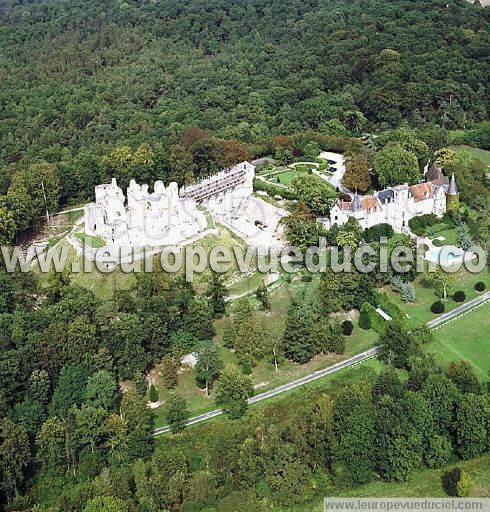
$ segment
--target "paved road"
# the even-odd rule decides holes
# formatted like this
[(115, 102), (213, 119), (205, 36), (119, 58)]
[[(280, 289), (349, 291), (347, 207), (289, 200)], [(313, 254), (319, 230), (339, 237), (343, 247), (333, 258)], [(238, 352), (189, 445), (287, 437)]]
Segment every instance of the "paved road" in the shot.
[(490, 299), (490, 292), (487, 292), (463, 304), (457, 308), (434, 319), (428, 322), (427, 325), (432, 329), (436, 328), (448, 322), (478, 306), (482, 304)]
[[(338, 371), (352, 366), (375, 356), (381, 347), (375, 347), (327, 368), (316, 371), (306, 376), (250, 398), (247, 403), (252, 404), (264, 400), (285, 392), (291, 390)], [(433, 320), (429, 321), (427, 325), (432, 329), (436, 328), (482, 304), (490, 299), (490, 291), (471, 300), (455, 309), (450, 312), (444, 314)], [(207, 413), (195, 416), (187, 420), (186, 424), (191, 425), (202, 422), (220, 415), (224, 412), (220, 408)], [(170, 426), (166, 426), (155, 429), (154, 435), (158, 435), (170, 431)]]
[(345, 170), (345, 166), (344, 157), (342, 154), (330, 152), (322, 151), (319, 156), (322, 158), (333, 161), (335, 162), (334, 166), (335, 170), (331, 176), (326, 176), (323, 178), (333, 186), (337, 188), (342, 192), (347, 193), (350, 191), (342, 185), (342, 181)]

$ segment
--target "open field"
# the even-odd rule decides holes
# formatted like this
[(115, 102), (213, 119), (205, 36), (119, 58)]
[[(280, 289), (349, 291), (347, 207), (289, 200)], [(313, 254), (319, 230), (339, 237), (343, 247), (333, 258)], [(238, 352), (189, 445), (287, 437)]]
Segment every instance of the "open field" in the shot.
[(282, 172), (274, 173), (275, 174), (266, 175), (265, 178), (270, 182), (274, 184), (290, 185), (295, 177), (301, 175), (308, 174), (309, 170), (306, 168), (297, 168), (295, 169), (289, 169)]
[(488, 380), (490, 368), (490, 343), (489, 339), (490, 327), (490, 304), (486, 304), (474, 310), (439, 328), (434, 332), (435, 342), (430, 344), (427, 348), (427, 351), (434, 353), (436, 357), (444, 366), (448, 366), (451, 362), (466, 359), (472, 364), (480, 380)]
[[(418, 276), (414, 282), (414, 286), (416, 294), (416, 300), (411, 303), (406, 303), (402, 301), (399, 294), (395, 293), (388, 287), (385, 289), (395, 303), (399, 305), (407, 314), (409, 318), (409, 326), (415, 327), (431, 320), (438, 316), (430, 311), (430, 306), (438, 299), (434, 292), (434, 289), (423, 287), (421, 276)], [(490, 275), (486, 269), (478, 274), (473, 274), (466, 271), (461, 271), (456, 274), (456, 283), (453, 288), (451, 293), (460, 290), (465, 291), (467, 300), (470, 300), (480, 294), (474, 290), (474, 285), (479, 281), (486, 282), (487, 290), (490, 286)], [(455, 302), (450, 296), (445, 302), (445, 312), (448, 312), (456, 308), (460, 303)]]

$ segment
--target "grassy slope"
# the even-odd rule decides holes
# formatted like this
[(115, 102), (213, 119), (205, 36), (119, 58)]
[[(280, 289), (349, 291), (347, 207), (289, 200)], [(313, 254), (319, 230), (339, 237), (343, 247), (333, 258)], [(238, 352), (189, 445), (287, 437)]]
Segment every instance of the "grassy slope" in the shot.
[(457, 155), (461, 157), (474, 158), (478, 159), (482, 161), (488, 166), (490, 166), (490, 151), (485, 150), (465, 145), (461, 145), (457, 146), (450, 146), (457, 154)]
[[(262, 360), (253, 371), (251, 377), (258, 393), (266, 391), (315, 371), (329, 366), (363, 351), (375, 345), (378, 337), (373, 331), (363, 331), (356, 326), (352, 336), (348, 338), (346, 352), (342, 355), (318, 355), (305, 365), (299, 365), (287, 360), (281, 364), (278, 373), (267, 360)], [(284, 284), (271, 295), (271, 312), (265, 314), (265, 322), (270, 336), (280, 336), (283, 331), (286, 312), (292, 296), (300, 290), (306, 287), (307, 293), (314, 293), (314, 288), (319, 279), (316, 275), (312, 283), (304, 283), (299, 280)], [(401, 301), (400, 296), (388, 288), (387, 291), (393, 299), (397, 303), (406, 311), (410, 318), (409, 322), (412, 327), (422, 324), (436, 317), (429, 309), (431, 304), (437, 299), (432, 289), (427, 289), (422, 286), (420, 278), (415, 281), (416, 295), (417, 299), (414, 303), (406, 304)], [(205, 398), (203, 391), (196, 388), (193, 371), (187, 367), (179, 376), (179, 383), (178, 390), (187, 400), (191, 415), (201, 414), (215, 408), (213, 397)], [(490, 289), (490, 275), (486, 272), (476, 275), (461, 271), (457, 276), (457, 284), (453, 290), (464, 289), (468, 300), (478, 295), (473, 286), (477, 281), (484, 280)], [(221, 348), (222, 359), (226, 363), (235, 362), (235, 357), (227, 348)], [(215, 324), (218, 344), (220, 343), (223, 326), (223, 320), (218, 320)], [(156, 425), (161, 426), (165, 423), (162, 410), (156, 409)], [(456, 308), (459, 304), (449, 298), (446, 302), (446, 312)], [(161, 397), (165, 399), (168, 393), (159, 380), (158, 385)], [(318, 383), (320, 385), (326, 381), (320, 379)]]
[[(129, 289), (135, 280), (135, 274), (130, 272), (123, 272), (119, 266), (114, 271), (106, 273), (99, 272), (94, 265), (92, 273), (79, 273), (71, 275), (72, 282), (93, 291), (97, 297), (106, 300), (111, 298), (116, 289)], [(240, 273), (236, 262), (232, 261), (230, 269), (225, 275), (225, 282), (231, 294), (240, 294), (257, 288), (261, 283), (263, 276), (253, 271), (248, 274)], [(220, 246), (231, 248), (235, 246), (245, 247), (244, 242), (236, 237), (226, 228), (220, 225), (218, 234), (209, 234), (195, 244), (202, 246), (208, 254), (213, 247)], [(207, 268), (203, 273), (194, 275), (194, 284), (199, 293), (203, 291), (212, 272)], [(75, 260), (81, 263), (81, 258), (77, 257), (71, 245), (65, 240), (59, 245), (67, 248), (70, 254), (66, 267), (71, 270), (71, 265)], [(154, 271), (161, 271), (158, 255), (153, 259)], [(89, 237), (95, 241), (94, 247), (98, 247), (102, 245), (96, 237)], [(84, 233), (80, 232), (74, 235), (81, 239), (87, 238)], [(185, 264), (181, 271), (175, 275), (183, 274), (185, 270)], [(44, 275), (40, 274), (41, 280)]]
[[(402, 301), (399, 295), (389, 289), (386, 290), (393, 300), (396, 303), (405, 310), (409, 317), (409, 324), (413, 327), (427, 322), (438, 317), (430, 311), (431, 304), (437, 300), (433, 290), (423, 287), (420, 276), (418, 276), (414, 283), (416, 294), (416, 300), (412, 303), (407, 304)], [(487, 290), (490, 286), (490, 274), (485, 270), (478, 274), (472, 274), (465, 271), (461, 271), (456, 274), (456, 284), (452, 291), (463, 290), (466, 292), (467, 300), (470, 300), (478, 295), (474, 288), (475, 283), (479, 281), (484, 281), (487, 286)], [(456, 308), (460, 304), (456, 302), (451, 298), (448, 298), (446, 302), (446, 312)]]
[[(334, 355), (319, 355), (303, 366), (287, 361), (282, 363), (278, 372), (265, 360), (261, 361), (254, 370), (251, 376), (258, 392), (266, 391), (315, 371), (329, 366), (370, 348), (377, 343), (377, 335), (372, 331), (363, 331), (356, 326), (352, 336), (347, 339), (346, 351), (342, 356)], [(317, 277), (311, 284), (305, 284), (298, 280), (283, 284), (271, 297), (272, 311), (265, 316), (266, 325), (271, 336), (278, 336), (283, 331), (286, 312), (292, 296), (306, 286), (307, 293), (313, 293)], [(409, 322), (412, 328), (437, 317), (429, 310), (430, 306), (436, 299), (432, 289), (423, 288), (418, 277), (415, 283), (417, 300), (411, 304), (406, 304), (401, 301), (399, 295), (388, 289), (390, 295), (410, 316)], [(215, 405), (212, 396), (205, 399), (203, 391), (196, 388), (193, 371), (188, 367), (179, 376), (179, 392), (186, 398), (192, 416), (214, 409)], [(487, 273), (475, 275), (464, 272), (458, 274), (456, 289), (466, 290), (467, 300), (477, 296), (474, 285), (477, 281), (484, 280), (490, 288), (490, 277)], [(431, 346), (430, 350), (440, 354), (443, 363), (463, 358), (473, 360), (470, 352), (462, 352), (461, 357), (455, 356), (460, 349), (455, 347), (455, 343), (462, 343), (457, 334), (447, 340), (447, 347), (443, 350), (440, 344)], [(225, 363), (235, 362), (235, 357), (228, 349), (222, 348), (222, 357)], [(454, 322), (437, 332), (437, 339), (444, 339), (446, 330), (449, 332), (459, 324)], [(218, 320), (215, 325), (218, 343), (220, 343), (224, 320)], [(161, 409), (156, 411), (156, 425), (161, 426), (165, 423)], [(450, 311), (460, 304), (449, 298), (446, 302), (446, 310)], [(165, 399), (167, 392), (159, 381), (160, 396)], [(324, 385), (328, 378), (318, 380), (315, 385)], [(486, 371), (479, 371), (480, 378), (487, 379)], [(480, 331), (480, 337), (484, 336), (485, 328)], [(474, 314), (480, 314), (487, 308), (483, 308)], [(471, 340), (466, 344), (471, 347)]]
[[(277, 373), (273, 366), (265, 360), (261, 360), (250, 376), (257, 387), (257, 393), (266, 391), (277, 387), (285, 383), (302, 377), (317, 370), (325, 368), (366, 350), (376, 344), (377, 336), (373, 331), (363, 331), (355, 327), (353, 334), (347, 340), (346, 352), (342, 355), (329, 354), (317, 356), (303, 366), (287, 360), (281, 363)], [(267, 331), (270, 336), (280, 336), (283, 332), (287, 309), (293, 295), (306, 287), (306, 293), (313, 293), (318, 279), (317, 277), (312, 283), (302, 283), (298, 278), (290, 283), (283, 283), (271, 296), (271, 311), (265, 314), (264, 319)], [(199, 414), (216, 408), (212, 397), (206, 398), (203, 391), (196, 388), (193, 370), (186, 368), (179, 375), (179, 383), (178, 390), (186, 399), (192, 415)], [(230, 350), (221, 347), (221, 356), (225, 364), (235, 362), (235, 356)], [(220, 345), (224, 321), (219, 319), (215, 324), (217, 335), (216, 339)], [(156, 427), (165, 424), (161, 409), (156, 409)], [(165, 399), (168, 393), (159, 379), (158, 386), (161, 398)]]
[[(323, 489), (325, 496), (354, 497), (448, 497), (441, 487), (441, 477), (444, 471), (454, 468), (454, 463), (444, 468), (436, 469), (424, 469), (417, 471), (409, 481), (398, 483), (388, 483), (377, 481), (352, 489), (340, 489), (334, 486), (327, 487)], [(458, 463), (457, 466), (465, 469), (469, 474), (473, 482), (473, 487), (470, 497), (490, 497), (490, 455), (485, 455), (474, 459)], [(323, 499), (321, 498), (312, 503), (297, 507), (280, 508), (273, 508), (274, 512), (321, 512), (323, 508)]]
[(447, 324), (435, 331), (435, 342), (428, 347), (428, 351), (434, 352), (438, 360), (445, 365), (448, 366), (450, 362), (466, 359), (472, 363), (478, 376), (482, 380), (487, 380), (490, 369), (490, 345), (489, 341), (490, 323), (490, 306), (488, 303)]

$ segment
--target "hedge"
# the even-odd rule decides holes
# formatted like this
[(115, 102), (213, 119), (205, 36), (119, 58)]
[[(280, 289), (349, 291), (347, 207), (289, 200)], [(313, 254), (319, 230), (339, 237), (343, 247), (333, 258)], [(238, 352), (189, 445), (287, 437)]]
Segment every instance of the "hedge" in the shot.
[(465, 144), (470, 146), (488, 150), (490, 150), (490, 126), (488, 122), (485, 122), (471, 130), (466, 130), (462, 132), (458, 130), (454, 133), (450, 134), (450, 140), (451, 144), (458, 145)]
[(279, 187), (272, 183), (263, 181), (262, 180), (254, 179), (253, 186), (255, 191), (265, 191), (271, 196), (279, 195), (284, 198), (290, 200), (296, 199), (296, 195), (293, 190), (287, 188)]

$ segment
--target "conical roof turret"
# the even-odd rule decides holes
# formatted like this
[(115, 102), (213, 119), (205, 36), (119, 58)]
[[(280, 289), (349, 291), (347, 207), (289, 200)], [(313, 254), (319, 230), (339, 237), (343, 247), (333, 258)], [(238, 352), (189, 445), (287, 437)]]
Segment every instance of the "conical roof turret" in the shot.
[(459, 193), (458, 188), (456, 182), (454, 172), (451, 177), (451, 178), (448, 190), (448, 194), (451, 195), (458, 195)]

